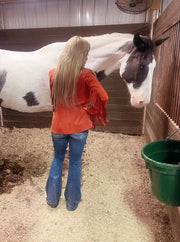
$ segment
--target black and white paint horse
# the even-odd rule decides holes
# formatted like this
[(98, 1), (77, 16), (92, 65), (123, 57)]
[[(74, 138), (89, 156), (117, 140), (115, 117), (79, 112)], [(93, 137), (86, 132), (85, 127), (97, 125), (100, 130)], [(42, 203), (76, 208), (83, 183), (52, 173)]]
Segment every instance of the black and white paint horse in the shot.
[[(156, 46), (161, 44), (164, 40), (153, 41), (149, 38), (138, 34), (133, 35), (127, 34), (114, 33), (99, 36), (87, 37), (85, 38), (90, 42), (91, 47), (86, 65), (86, 67), (91, 69), (96, 73), (99, 80), (100, 80), (112, 73), (115, 70), (119, 69), (120, 76), (126, 81), (131, 97), (131, 103), (133, 107), (142, 108), (150, 102), (153, 71), (156, 63), (153, 55), (153, 51)], [(59, 55), (64, 48), (65, 42), (59, 42), (50, 44), (38, 50), (30, 52), (11, 51), (5, 50), (0, 50), (0, 105), (3, 107), (8, 108), (22, 112), (33, 112), (52, 111), (52, 107), (50, 98), (49, 77), (49, 70), (56, 67)]]

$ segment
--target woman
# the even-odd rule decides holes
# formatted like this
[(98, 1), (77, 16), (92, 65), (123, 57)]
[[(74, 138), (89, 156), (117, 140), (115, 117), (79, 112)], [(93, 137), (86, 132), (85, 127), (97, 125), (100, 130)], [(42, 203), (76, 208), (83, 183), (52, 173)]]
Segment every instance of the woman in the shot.
[(61, 194), (62, 172), (63, 163), (66, 151), (67, 145), (69, 142), (69, 153), (70, 151), (68, 178), (65, 190), (66, 206), (68, 210), (72, 211), (76, 209), (81, 198), (81, 158), (88, 134), (88, 130), (93, 127), (95, 127), (95, 119), (101, 125), (105, 125), (107, 121), (105, 105), (108, 99), (108, 95), (100, 84), (91, 70), (84, 68), (90, 48), (90, 44), (83, 38), (76, 36), (70, 39), (66, 44), (65, 48), (59, 59), (59, 61), (56, 69), (51, 70), (49, 74), (52, 99), (52, 102), (54, 109), (51, 128), (52, 134), (52, 138), (55, 152), (46, 186), (47, 202), (51, 207), (55, 207), (58, 205)]

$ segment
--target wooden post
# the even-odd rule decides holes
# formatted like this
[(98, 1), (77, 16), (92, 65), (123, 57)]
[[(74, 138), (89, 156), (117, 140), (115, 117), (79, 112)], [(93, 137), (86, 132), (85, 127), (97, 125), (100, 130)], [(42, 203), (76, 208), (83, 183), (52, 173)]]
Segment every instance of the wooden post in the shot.
[(161, 6), (161, 0), (155, 0), (157, 1), (153, 1), (153, 3), (150, 9), (150, 20), (151, 32), (150, 30), (151, 36), (149, 37), (152, 37), (153, 29), (153, 25), (154, 19), (153, 14), (156, 13), (158, 18), (158, 15), (159, 17)]

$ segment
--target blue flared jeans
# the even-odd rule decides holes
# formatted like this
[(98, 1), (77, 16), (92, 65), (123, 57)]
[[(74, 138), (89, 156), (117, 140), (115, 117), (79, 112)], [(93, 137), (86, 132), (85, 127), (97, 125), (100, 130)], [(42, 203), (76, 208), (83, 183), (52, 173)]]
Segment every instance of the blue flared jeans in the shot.
[(88, 130), (73, 134), (58, 134), (52, 133), (52, 137), (54, 148), (54, 156), (50, 170), (48, 179), (46, 184), (47, 202), (51, 206), (55, 207), (58, 205), (61, 194), (62, 178), (62, 171), (63, 163), (65, 156), (67, 145), (69, 142), (69, 166), (67, 182), (64, 195), (65, 195), (67, 210), (74, 210), (76, 209), (81, 198), (81, 159), (84, 148), (87, 138), (88, 134)]

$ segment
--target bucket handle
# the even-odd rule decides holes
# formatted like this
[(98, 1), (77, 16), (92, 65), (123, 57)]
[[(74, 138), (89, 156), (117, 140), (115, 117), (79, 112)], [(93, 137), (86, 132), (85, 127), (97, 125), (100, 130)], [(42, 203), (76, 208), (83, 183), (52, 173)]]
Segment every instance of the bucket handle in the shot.
[(177, 130), (173, 132), (173, 133), (165, 138), (167, 140), (168, 140), (175, 134), (179, 131), (180, 131), (180, 128), (177, 129)]

